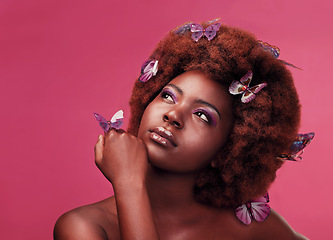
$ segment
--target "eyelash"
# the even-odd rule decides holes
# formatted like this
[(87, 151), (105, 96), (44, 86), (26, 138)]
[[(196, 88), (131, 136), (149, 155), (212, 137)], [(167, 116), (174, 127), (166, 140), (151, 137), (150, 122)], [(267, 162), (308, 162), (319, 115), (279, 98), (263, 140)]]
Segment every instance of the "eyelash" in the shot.
[[(193, 111), (193, 114), (195, 114), (204, 121), (209, 124), (215, 126), (216, 124), (215, 118), (208, 112), (204, 109), (198, 109)], [(205, 119), (201, 117), (203, 113), (207, 120), (205, 120)]]
[(167, 100), (168, 100), (168, 98), (168, 96), (170, 96), (172, 100), (170, 100), (168, 101), (172, 101), (174, 103), (178, 102), (176, 100), (176, 99), (175, 95), (169, 90), (167, 89), (163, 89), (161, 93), (161, 97)]

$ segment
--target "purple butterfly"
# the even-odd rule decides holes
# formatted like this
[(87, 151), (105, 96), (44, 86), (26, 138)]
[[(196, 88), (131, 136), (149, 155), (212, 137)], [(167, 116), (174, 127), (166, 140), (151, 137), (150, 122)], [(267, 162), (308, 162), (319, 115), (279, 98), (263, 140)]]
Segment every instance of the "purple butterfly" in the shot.
[[(261, 46), (263, 50), (270, 53), (273, 57), (277, 59), (278, 58), (280, 54), (280, 49), (277, 47), (269, 44), (269, 43), (261, 41), (262, 40), (258, 40), (259, 45)], [(294, 65), (283, 60), (278, 59), (280, 61), (289, 66), (302, 70), (302, 69), (295, 66)]]
[(215, 23), (211, 25), (206, 28), (203, 28), (200, 24), (192, 23), (191, 26), (192, 38), (194, 40), (197, 42), (204, 34), (210, 42), (216, 35), (216, 33), (219, 29), (221, 25), (221, 23)]
[(153, 76), (155, 76), (158, 70), (158, 60), (148, 60), (144, 62), (141, 68), (141, 74), (139, 78), (139, 81), (142, 82), (146, 82)]
[(303, 152), (305, 147), (310, 144), (311, 140), (313, 139), (315, 134), (314, 132), (309, 132), (311, 133), (302, 134), (298, 134), (296, 139), (292, 144), (290, 148), (290, 154), (282, 154), (277, 157), (277, 159), (284, 160), (297, 161), (302, 160), (302, 156), (301, 156)]
[(246, 75), (242, 77), (240, 81), (233, 81), (230, 86), (229, 88), (229, 92), (234, 95), (241, 94), (243, 94), (241, 100), (243, 103), (247, 103), (251, 101), (255, 98), (255, 94), (259, 92), (262, 88), (266, 87), (267, 85), (266, 83), (262, 83), (257, 85), (253, 87), (249, 87), (249, 85), (252, 79), (253, 75), (252, 71), (250, 70)]
[(245, 204), (241, 206), (236, 209), (236, 215), (240, 221), (241, 220), (244, 224), (248, 225), (250, 224), (252, 220), (256, 220), (257, 222), (261, 222), (267, 218), (271, 211), (269, 204), (268, 206), (269, 198), (268, 193), (265, 194), (265, 195), (257, 199), (246, 202)]
[(104, 131), (105, 132), (112, 128), (119, 129), (123, 124), (123, 112), (122, 110), (118, 110), (113, 116), (110, 121), (107, 121), (104, 117), (97, 113), (94, 113), (94, 115), (96, 119), (99, 123), (99, 124)]

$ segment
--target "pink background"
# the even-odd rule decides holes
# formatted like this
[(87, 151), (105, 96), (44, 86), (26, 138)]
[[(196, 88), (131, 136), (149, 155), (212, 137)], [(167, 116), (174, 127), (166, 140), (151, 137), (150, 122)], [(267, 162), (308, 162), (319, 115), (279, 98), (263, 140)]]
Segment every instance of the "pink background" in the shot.
[(332, 78), (333, 34), (332, 1), (253, 0), (217, 1), (198, 0), (186, 1), (173, 0), (163, 1), (143, 0), (139, 1), (85, 0), (0, 0), (0, 66), (1, 134), (0, 201), (0, 239), (52, 239), (53, 224), (61, 214), (75, 207), (100, 200), (112, 194), (111, 186), (94, 165), (93, 147), (101, 131), (93, 116), (94, 111), (109, 117), (118, 109), (123, 108), (128, 117), (128, 100), (132, 85), (138, 76), (142, 62), (146, 60), (154, 45), (171, 29), (187, 21), (203, 21), (220, 17), (223, 23), (247, 29), (255, 33), (258, 38), (281, 48), (281, 58), (305, 69), (301, 71), (291, 68), (303, 107), (301, 132), (316, 132), (315, 139), (304, 153), (304, 160), (298, 163), (288, 162), (278, 173), (278, 178), (270, 190), (271, 206), (284, 216), (294, 229), (313, 239), (333, 239), (332, 218), (333, 213), (332, 174), (333, 161), (329, 152), (332, 133)]

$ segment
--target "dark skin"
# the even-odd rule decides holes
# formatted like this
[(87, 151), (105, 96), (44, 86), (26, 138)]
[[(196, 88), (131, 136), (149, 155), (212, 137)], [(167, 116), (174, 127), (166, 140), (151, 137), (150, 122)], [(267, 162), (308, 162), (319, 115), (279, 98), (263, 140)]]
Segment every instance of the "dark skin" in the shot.
[(266, 220), (261, 223), (253, 222), (247, 227), (236, 218), (234, 209), (220, 208), (204, 205), (195, 201), (193, 195), (193, 188), (199, 173), (209, 165), (214, 166), (213, 161), (214, 157), (227, 140), (232, 123), (231, 97), (227, 90), (200, 72), (190, 71), (178, 76), (167, 85), (159, 96), (149, 104), (142, 118), (138, 138), (126, 133), (122, 130), (112, 130), (99, 138), (95, 148), (95, 163), (107, 179), (112, 183), (115, 195), (100, 202), (78, 208), (66, 213), (59, 218), (54, 229), (54, 239), (127, 239), (142, 239), (146, 240), (165, 239), (276, 239), (307, 239), (293, 231), (283, 218), (273, 211)]

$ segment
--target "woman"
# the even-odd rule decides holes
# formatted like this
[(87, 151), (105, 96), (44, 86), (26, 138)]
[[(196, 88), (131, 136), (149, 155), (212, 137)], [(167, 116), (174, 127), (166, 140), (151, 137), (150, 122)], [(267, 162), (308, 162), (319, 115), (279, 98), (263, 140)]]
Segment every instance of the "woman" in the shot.
[[(282, 154), (289, 154), (289, 147), (296, 137), (300, 119), (300, 107), (297, 94), (290, 72), (286, 69), (285, 62), (279, 60), (273, 55), (276, 48), (256, 40), (254, 36), (242, 30), (222, 25), (214, 20), (203, 24), (187, 23), (168, 34), (158, 45), (148, 61), (144, 63), (139, 80), (135, 84), (130, 102), (131, 108), (131, 117), (128, 131), (112, 129), (98, 139), (95, 149), (96, 164), (107, 179), (112, 183), (115, 195), (98, 203), (75, 209), (61, 216), (57, 221), (54, 232), (54, 239), (307, 239), (296, 232), (274, 211), (268, 207), (268, 195), (264, 195), (275, 178), (276, 171), (284, 162), (277, 157)], [(257, 216), (250, 206), (255, 206), (261, 211)]]

